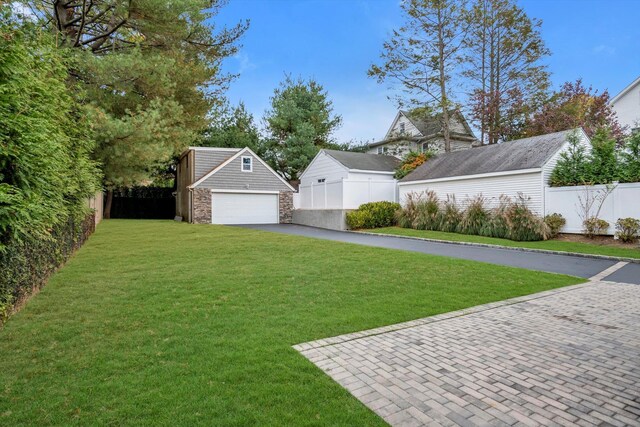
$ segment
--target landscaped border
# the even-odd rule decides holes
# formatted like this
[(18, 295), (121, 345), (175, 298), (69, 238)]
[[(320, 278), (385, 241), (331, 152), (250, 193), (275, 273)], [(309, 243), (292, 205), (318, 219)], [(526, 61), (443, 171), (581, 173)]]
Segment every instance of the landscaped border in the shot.
[(400, 238), (425, 241), (437, 243), (443, 243), (460, 245), (512, 250), (527, 252), (542, 253), (558, 255), (566, 255), (587, 258), (609, 260), (636, 263), (640, 263), (640, 258), (623, 257), (607, 255), (591, 254), (577, 252), (559, 251), (544, 249), (528, 248), (516, 246), (510, 246), (473, 242), (457, 241), (429, 238), (425, 237), (411, 236), (395, 234), (360, 231), (346, 230), (347, 232), (359, 234), (363, 234), (377, 236), (395, 237)]

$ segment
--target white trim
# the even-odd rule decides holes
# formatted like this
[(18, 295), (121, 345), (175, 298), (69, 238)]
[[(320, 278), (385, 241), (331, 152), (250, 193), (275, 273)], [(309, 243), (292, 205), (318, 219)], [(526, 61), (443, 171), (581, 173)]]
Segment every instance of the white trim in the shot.
[(523, 169), (512, 171), (507, 171), (484, 173), (482, 174), (466, 175), (425, 180), (421, 180), (402, 182), (398, 182), (399, 187), (400, 186), (428, 183), (444, 182), (449, 181), (466, 180), (480, 178), (526, 174), (542, 172), (542, 168), (533, 168), (529, 169)]
[(330, 155), (326, 153), (324, 149), (321, 149), (312, 160), (310, 163), (300, 175), (299, 178), (300, 181), (304, 177), (307, 172), (316, 161), (319, 157), (322, 154), (329, 158), (338, 165), (346, 171), (349, 171), (349, 169)]
[(396, 173), (393, 171), (381, 171), (367, 170), (353, 169), (349, 169), (349, 172), (358, 173), (378, 174), (389, 175), (393, 175)]
[(190, 150), (211, 151), (224, 151), (235, 152), (233, 153), (243, 150), (240, 148), (234, 148), (214, 147), (205, 147), (191, 146), (187, 148)]
[(610, 106), (611, 105), (615, 103), (622, 97), (638, 84), (640, 84), (640, 76), (637, 78), (614, 97), (609, 101)]
[[(251, 156), (241, 156), (241, 172), (243, 172), (248, 173), (253, 172), (253, 157)], [(249, 165), (250, 166), (249, 170), (245, 170), (244, 167), (244, 159), (248, 159), (250, 160)]]
[(384, 136), (383, 140), (386, 140), (394, 126), (398, 120), (399, 116), (403, 113), (401, 112), (403, 111), (399, 110), (393, 120), (386, 133), (385, 134), (385, 138)]
[(211, 189), (211, 193), (232, 193), (253, 194), (278, 194), (281, 192), (277, 191), (255, 190), (239, 190), (217, 189)]
[(295, 189), (288, 183), (257, 155), (253, 151), (247, 147), (239, 151), (228, 159), (213, 169), (202, 177), (197, 181), (189, 186), (187, 188), (195, 188), (207, 179), (216, 173), (227, 165), (232, 161), (237, 158), (244, 153), (248, 152), (260, 162), (264, 166), (286, 186), (291, 190), (295, 192)]

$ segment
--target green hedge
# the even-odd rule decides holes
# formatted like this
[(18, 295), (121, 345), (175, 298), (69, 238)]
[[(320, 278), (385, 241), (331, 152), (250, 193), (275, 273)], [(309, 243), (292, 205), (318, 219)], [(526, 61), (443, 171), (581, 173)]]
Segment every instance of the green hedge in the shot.
[(362, 204), (357, 210), (347, 213), (346, 218), (347, 225), (351, 229), (367, 229), (391, 226), (396, 224), (396, 212), (402, 208), (398, 203), (383, 201)]
[(47, 238), (35, 237), (29, 237), (23, 240), (15, 239), (7, 243), (0, 255), (0, 325), (4, 322), (10, 314), (12, 310), (28, 297), (33, 291), (41, 288), (46, 282), (50, 275), (66, 261), (86, 240), (95, 229), (95, 214), (90, 214), (81, 221), (74, 221), (72, 217), (54, 227)]

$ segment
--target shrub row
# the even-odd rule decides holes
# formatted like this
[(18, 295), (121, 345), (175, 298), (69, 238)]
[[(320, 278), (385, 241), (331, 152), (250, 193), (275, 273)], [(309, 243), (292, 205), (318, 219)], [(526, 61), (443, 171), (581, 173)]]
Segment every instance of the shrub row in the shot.
[(468, 201), (465, 209), (460, 209), (453, 196), (448, 196), (446, 201), (440, 201), (433, 191), (423, 193), (413, 193), (408, 195), (405, 206), (397, 212), (397, 222), (399, 226), (413, 229), (453, 232), (491, 237), (504, 238), (520, 241), (544, 240), (550, 237), (561, 228), (563, 224), (558, 226), (559, 216), (554, 216), (551, 220), (553, 226), (548, 225), (545, 220), (532, 212), (528, 207), (528, 200), (521, 194), (513, 200), (505, 196), (501, 196), (498, 205), (494, 208), (488, 208), (486, 199), (480, 195)]
[(359, 229), (367, 229), (392, 226), (395, 225), (395, 216), (397, 211), (402, 207), (397, 203), (385, 201), (380, 201), (363, 204), (357, 210), (347, 213), (346, 217), (346, 221), (349, 228), (354, 230)]
[(552, 187), (584, 185), (609, 184), (615, 181), (622, 182), (640, 182), (640, 132), (636, 132), (627, 138), (622, 145), (617, 145), (616, 141), (610, 134), (608, 130), (603, 128), (598, 130), (591, 140), (590, 150), (583, 146), (579, 135), (576, 131), (567, 137), (568, 149), (560, 155), (560, 158), (551, 175), (549, 183)]
[(81, 246), (88, 237), (95, 229), (95, 214), (91, 214), (81, 221), (75, 221), (72, 216), (66, 221), (55, 225), (46, 239), (39, 236), (29, 237), (23, 240), (11, 240), (0, 254), (0, 308), (0, 324), (2, 324), (10, 314), (14, 307), (18, 305), (34, 291), (42, 287), (50, 275), (69, 258), (74, 251)]

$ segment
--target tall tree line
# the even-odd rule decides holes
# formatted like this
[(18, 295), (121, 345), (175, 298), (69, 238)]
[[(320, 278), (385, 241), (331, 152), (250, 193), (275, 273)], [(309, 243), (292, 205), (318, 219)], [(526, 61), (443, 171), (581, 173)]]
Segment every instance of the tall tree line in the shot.
[(369, 75), (381, 82), (388, 82), (402, 90), (400, 105), (428, 107), (441, 118), (442, 130), (446, 151), (450, 151), (449, 112), (464, 100), (472, 119), (480, 126), (482, 142), (491, 144), (510, 139), (522, 131), (522, 127), (528, 114), (537, 108), (544, 99), (549, 86), (549, 73), (543, 61), (549, 53), (540, 34), (541, 21), (531, 18), (512, 0), (404, 0), (401, 5), (405, 22), (382, 47), (381, 63), (370, 66)]
[(24, 2), (45, 30), (54, 35), (58, 48), (66, 52), (71, 59), (67, 77), (82, 89), (75, 92), (77, 102), (87, 106), (93, 125), (93, 136), (97, 144), (93, 154), (101, 166), (107, 191), (107, 204), (105, 213), (108, 218), (112, 190), (117, 187), (141, 184), (150, 180), (153, 174), (193, 141), (209, 124), (207, 113), (221, 102), (223, 93), (234, 76), (221, 71), (222, 62), (237, 52), (239, 39), (248, 27), (247, 21), (230, 28), (216, 28), (214, 18), (224, 4), (224, 0), (177, 0), (169, 2), (162, 0), (32, 0)]

